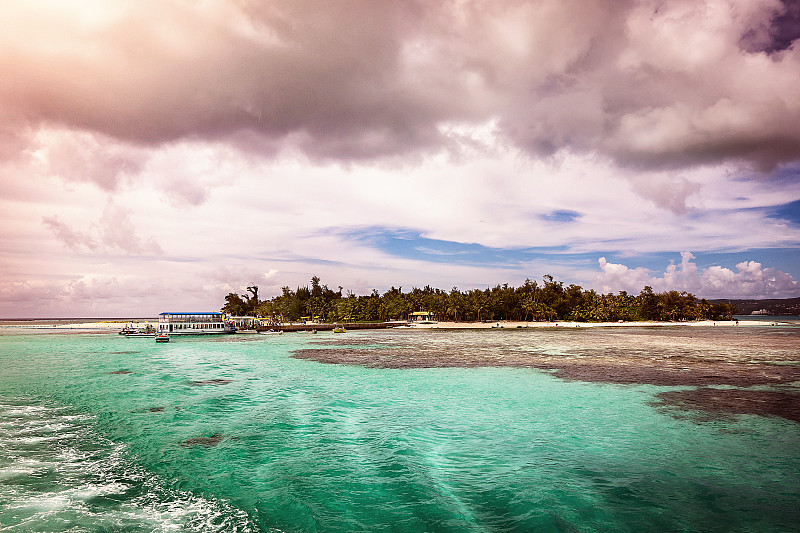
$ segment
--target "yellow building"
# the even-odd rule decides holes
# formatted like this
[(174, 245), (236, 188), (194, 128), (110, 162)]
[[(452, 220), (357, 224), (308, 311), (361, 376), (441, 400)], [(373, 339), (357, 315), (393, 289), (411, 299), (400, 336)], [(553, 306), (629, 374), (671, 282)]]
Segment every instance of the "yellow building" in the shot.
[(413, 323), (422, 324), (427, 324), (436, 322), (434, 313), (426, 311), (417, 311), (409, 314), (409, 322)]

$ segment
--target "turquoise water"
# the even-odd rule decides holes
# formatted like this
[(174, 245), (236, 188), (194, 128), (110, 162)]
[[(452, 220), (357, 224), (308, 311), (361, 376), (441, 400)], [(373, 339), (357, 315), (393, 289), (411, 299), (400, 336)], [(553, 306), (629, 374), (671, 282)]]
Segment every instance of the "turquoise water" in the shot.
[[(800, 517), (800, 424), (777, 417), (744, 415), (698, 420), (652, 405), (654, 395), (666, 387), (564, 381), (541, 370), (522, 368), (426, 368), (401, 370), (325, 364), (290, 357), (294, 350), (341, 340), (332, 334), (182, 338), (158, 345), (152, 339), (82, 334), (12, 334), (0, 335), (0, 531), (742, 531), (797, 531)], [(393, 342), (428, 332), (348, 332), (346, 339), (362, 350), (390, 338)], [(457, 350), (468, 338), (492, 333), (447, 332), (434, 339)], [(575, 344), (575, 332), (536, 332), (556, 354), (566, 333)], [(706, 334), (705, 343), (727, 333), (714, 331)], [(760, 335), (753, 329), (736, 335)]]

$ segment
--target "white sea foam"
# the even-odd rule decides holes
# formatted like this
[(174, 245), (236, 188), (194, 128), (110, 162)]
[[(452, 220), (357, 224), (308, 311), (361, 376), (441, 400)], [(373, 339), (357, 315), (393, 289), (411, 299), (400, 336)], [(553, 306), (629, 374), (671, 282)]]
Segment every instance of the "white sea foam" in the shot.
[(234, 531), (239, 532), (258, 531), (246, 513), (223, 501), (200, 497), (189, 492), (170, 490), (164, 482), (130, 461), (123, 445), (111, 441), (94, 432), (94, 420), (90, 417), (70, 413), (66, 409), (41, 406), (24, 399), (17, 399), (11, 402), (0, 402), (0, 499), (0, 531), (36, 531), (65, 529), (78, 531), (127, 529), (149, 531)]

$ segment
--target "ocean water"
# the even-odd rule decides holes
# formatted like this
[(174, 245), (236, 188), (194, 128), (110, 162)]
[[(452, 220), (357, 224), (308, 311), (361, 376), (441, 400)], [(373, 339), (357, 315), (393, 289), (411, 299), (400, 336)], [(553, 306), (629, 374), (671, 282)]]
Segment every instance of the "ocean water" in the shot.
[[(524, 353), (567, 358), (579, 365), (601, 357), (628, 365), (638, 357), (680, 358), (684, 361), (713, 360), (725, 365), (745, 361), (782, 368), (800, 366), (800, 328), (713, 328), (708, 327), (578, 331), (395, 331), (174, 338), (169, 344), (105, 334), (30, 332), (8, 329), (0, 337), (0, 531), (28, 532), (69, 531), (670, 531), (797, 531), (800, 527), (800, 423), (784, 416), (705, 411), (658, 402), (659, 393), (692, 389), (692, 384), (672, 385), (565, 378), (550, 369), (517, 364)], [(718, 386), (787, 393), (785, 402), (795, 402), (800, 382)], [(325, 364), (312, 353), (359, 354), (358, 364)], [(421, 363), (392, 368), (392, 355), (408, 358), (417, 353)]]

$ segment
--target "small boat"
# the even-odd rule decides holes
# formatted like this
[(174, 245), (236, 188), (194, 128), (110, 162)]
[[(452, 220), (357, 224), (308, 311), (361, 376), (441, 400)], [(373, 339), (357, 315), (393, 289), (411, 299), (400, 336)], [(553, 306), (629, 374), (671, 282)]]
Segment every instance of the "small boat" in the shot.
[(333, 333), (346, 333), (346, 331), (345, 327), (341, 326), (340, 326), (333, 329)]
[(155, 334), (155, 341), (158, 343), (164, 343), (169, 342), (170, 338), (168, 333), (164, 332), (159, 332)]
[(257, 333), (264, 335), (279, 335), (283, 334), (283, 330), (275, 330), (271, 329), (269, 330), (264, 331), (260, 331)]
[(127, 326), (121, 330), (118, 334), (127, 337), (151, 337), (155, 333), (155, 329), (151, 324), (147, 324), (145, 328), (136, 329), (131, 326)]

